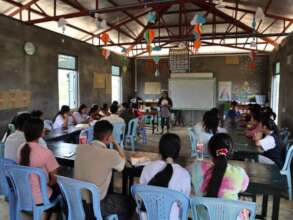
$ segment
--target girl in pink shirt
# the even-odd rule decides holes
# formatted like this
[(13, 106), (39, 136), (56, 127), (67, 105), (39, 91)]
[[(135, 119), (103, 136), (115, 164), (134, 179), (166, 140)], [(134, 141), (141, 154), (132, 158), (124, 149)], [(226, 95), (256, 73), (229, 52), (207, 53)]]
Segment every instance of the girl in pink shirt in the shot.
[(261, 112), (258, 110), (255, 110), (251, 111), (251, 120), (249, 124), (250, 124), (250, 128), (248, 128), (246, 132), (246, 136), (251, 138), (254, 139), (255, 139), (255, 135), (260, 132), (262, 131), (262, 127), (260, 122), (261, 120)]
[[(56, 175), (59, 165), (51, 151), (45, 148), (39, 144), (39, 139), (43, 133), (43, 120), (36, 118), (30, 118), (26, 123), (24, 127), (24, 131), (25, 137), (27, 142), (23, 146), (19, 148), (18, 155), (18, 162), (20, 165), (38, 168), (40, 168), (45, 172), (47, 179), (47, 188), (48, 194), (50, 201), (54, 201), (60, 194), (60, 190), (56, 182)], [(34, 199), (35, 204), (39, 205), (43, 203), (41, 192), (39, 179), (36, 175), (32, 175), (31, 180), (32, 192)], [(48, 220), (50, 217), (50, 213), (47, 218)]]

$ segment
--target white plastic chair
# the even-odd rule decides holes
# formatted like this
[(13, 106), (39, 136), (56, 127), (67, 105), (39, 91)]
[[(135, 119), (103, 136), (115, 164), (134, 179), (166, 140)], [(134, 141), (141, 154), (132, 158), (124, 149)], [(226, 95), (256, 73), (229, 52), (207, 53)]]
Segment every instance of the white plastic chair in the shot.
[(283, 167), (281, 171), (280, 172), (281, 174), (286, 176), (287, 177), (288, 191), (289, 196), (289, 200), (292, 200), (292, 186), (291, 169), (291, 164), (293, 156), (293, 146), (292, 144), (286, 155), (286, 159)]

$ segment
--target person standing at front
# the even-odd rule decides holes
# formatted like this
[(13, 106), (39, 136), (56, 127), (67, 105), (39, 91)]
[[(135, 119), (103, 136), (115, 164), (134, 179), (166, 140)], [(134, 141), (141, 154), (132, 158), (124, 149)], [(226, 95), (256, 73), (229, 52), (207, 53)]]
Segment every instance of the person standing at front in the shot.
[(160, 108), (161, 115), (161, 119), (162, 135), (164, 132), (164, 128), (166, 125), (167, 129), (167, 133), (168, 131), (169, 133), (170, 125), (171, 109), (173, 105), (172, 101), (169, 97), (167, 92), (165, 90), (162, 94), (161, 98), (159, 100), (158, 105)]

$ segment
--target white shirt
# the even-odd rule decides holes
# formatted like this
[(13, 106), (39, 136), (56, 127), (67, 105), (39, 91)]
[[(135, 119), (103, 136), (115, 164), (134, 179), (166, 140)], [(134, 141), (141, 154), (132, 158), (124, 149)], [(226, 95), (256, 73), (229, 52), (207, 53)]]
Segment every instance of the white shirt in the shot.
[(55, 129), (62, 128), (64, 123), (64, 120), (62, 116), (60, 115), (58, 115), (55, 120), (53, 124), (53, 129)]
[[(16, 130), (15, 132), (9, 135), (5, 143), (4, 156), (5, 158), (10, 159), (16, 161), (17, 159), (17, 154), (19, 147), (23, 145), (26, 141), (24, 133), (22, 131)], [(43, 138), (40, 138), (38, 143), (46, 148), (47, 148), (47, 145)]]
[[(209, 140), (213, 137), (213, 134), (205, 131), (204, 127), (203, 129), (203, 124), (202, 122), (198, 122), (194, 127), (195, 134), (197, 135), (198, 139), (198, 141), (205, 145), (205, 149), (208, 144)], [(225, 128), (219, 127), (217, 129), (217, 133), (227, 133), (227, 130)], [(206, 154), (208, 152), (206, 148), (205, 151)]]
[[(187, 170), (179, 165), (174, 163), (173, 165), (172, 163), (173, 170), (173, 174), (170, 180), (168, 187), (170, 189), (178, 191), (185, 194), (187, 196), (189, 196), (191, 191), (191, 179), (190, 175)], [(157, 160), (150, 163), (144, 167), (140, 178), (140, 184), (148, 184), (148, 183), (157, 173), (165, 168), (166, 164), (167, 163), (161, 160)], [(170, 215), (170, 220), (179, 220), (179, 208), (177, 204), (173, 204)]]
[(86, 114), (80, 114), (80, 112), (74, 112), (73, 115), (74, 118), (76, 123), (78, 124), (83, 123), (90, 117)]
[(124, 119), (119, 116), (120, 115), (114, 114), (110, 114), (112, 115), (104, 117), (100, 120), (106, 120), (110, 122), (112, 124), (120, 123), (124, 123), (125, 125), (125, 123)]
[(264, 151), (267, 151), (272, 149), (276, 147), (276, 143), (274, 137), (269, 134), (270, 135), (266, 135), (265, 138), (264, 138), (259, 141), (261, 146)]

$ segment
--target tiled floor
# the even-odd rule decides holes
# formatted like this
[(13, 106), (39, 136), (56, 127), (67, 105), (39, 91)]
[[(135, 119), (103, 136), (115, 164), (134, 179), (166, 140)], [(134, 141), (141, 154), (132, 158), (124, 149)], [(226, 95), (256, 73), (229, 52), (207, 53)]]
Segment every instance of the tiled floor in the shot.
[[(150, 131), (148, 131), (148, 143), (145, 145), (140, 144), (140, 140), (137, 147), (137, 150), (141, 151), (158, 152), (158, 143), (161, 136), (162, 135), (156, 134), (152, 135)], [(293, 202), (288, 201), (287, 199), (281, 199), (281, 204), (280, 211), (279, 220), (289, 220), (293, 219)], [(190, 150), (186, 129), (184, 128), (174, 128), (170, 131), (178, 134), (181, 138), (182, 144), (181, 155), (190, 155)], [(122, 180), (121, 175), (117, 174), (115, 174), (115, 191), (119, 192), (121, 189), (122, 184)], [(73, 175), (72, 174), (72, 170), (70, 169), (62, 169), (62, 174), (69, 176)], [(269, 200), (268, 215), (267, 219), (271, 219), (271, 209), (272, 205), (271, 198)], [(261, 205), (261, 197), (257, 197), (257, 203)], [(24, 218), (27, 219), (31, 219), (29, 218)], [(1, 220), (1, 216), (0, 214), (0, 218)], [(137, 219), (133, 218), (133, 220)], [(0, 206), (1, 208), (1, 203)]]

